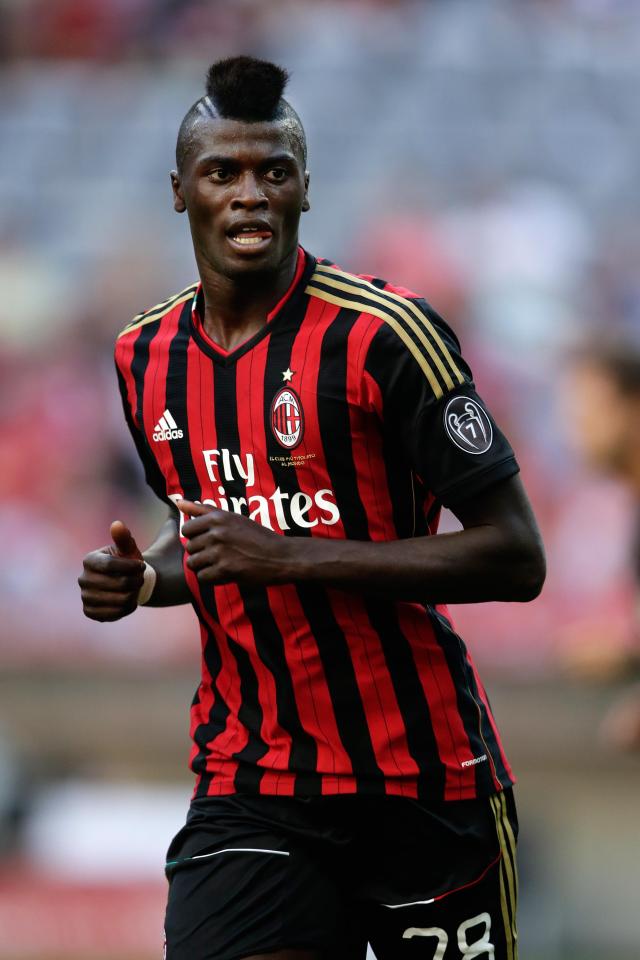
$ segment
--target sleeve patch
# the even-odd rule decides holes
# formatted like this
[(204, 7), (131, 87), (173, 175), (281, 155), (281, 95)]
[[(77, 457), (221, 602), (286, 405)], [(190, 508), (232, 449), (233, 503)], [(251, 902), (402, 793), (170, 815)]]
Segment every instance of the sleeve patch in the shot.
[(491, 447), (493, 440), (493, 431), (491, 421), (479, 403), (469, 397), (462, 395), (458, 395), (449, 401), (444, 410), (444, 424), (448, 437), (460, 450), (473, 455), (485, 454)]

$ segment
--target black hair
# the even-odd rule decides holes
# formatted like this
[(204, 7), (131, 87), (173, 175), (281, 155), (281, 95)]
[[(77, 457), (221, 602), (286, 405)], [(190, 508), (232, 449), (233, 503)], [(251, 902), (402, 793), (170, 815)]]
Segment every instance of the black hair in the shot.
[(277, 118), (278, 109), (289, 77), (287, 71), (275, 64), (245, 56), (239, 56), (214, 63), (208, 70), (206, 78), (206, 93), (212, 99), (220, 116), (250, 121), (273, 120)]
[(305, 166), (307, 162), (307, 150), (305, 133), (297, 113), (282, 96), (289, 78), (287, 71), (273, 63), (246, 56), (238, 56), (215, 62), (208, 68), (205, 86), (206, 94), (191, 107), (181, 123), (176, 146), (176, 161), (179, 172), (183, 166), (185, 158), (194, 141), (196, 124), (202, 117), (233, 119), (251, 123), (269, 121), (278, 122), (287, 128), (293, 144)]

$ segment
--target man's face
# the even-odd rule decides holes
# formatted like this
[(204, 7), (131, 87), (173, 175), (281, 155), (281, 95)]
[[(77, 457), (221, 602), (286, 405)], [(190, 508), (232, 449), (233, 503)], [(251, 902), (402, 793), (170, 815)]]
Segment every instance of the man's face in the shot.
[(275, 272), (296, 251), (300, 214), (308, 208), (307, 193), (308, 177), (285, 129), (276, 122), (249, 123), (232, 120), (203, 118), (196, 126), (193, 141), (180, 173), (171, 175), (174, 195), (174, 207), (179, 212), (187, 211), (196, 255), (217, 273), (230, 278), (259, 273)]

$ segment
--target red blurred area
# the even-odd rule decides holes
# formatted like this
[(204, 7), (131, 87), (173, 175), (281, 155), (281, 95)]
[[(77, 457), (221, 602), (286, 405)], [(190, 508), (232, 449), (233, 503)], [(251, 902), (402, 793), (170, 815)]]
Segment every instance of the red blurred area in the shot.
[(91, 960), (109, 957), (157, 957), (162, 955), (164, 913), (166, 890), (164, 884), (68, 884), (44, 880), (35, 873), (6, 871), (0, 874), (0, 928), (3, 940), (3, 955), (9, 946), (13, 960), (37, 956), (63, 957), (67, 960)]

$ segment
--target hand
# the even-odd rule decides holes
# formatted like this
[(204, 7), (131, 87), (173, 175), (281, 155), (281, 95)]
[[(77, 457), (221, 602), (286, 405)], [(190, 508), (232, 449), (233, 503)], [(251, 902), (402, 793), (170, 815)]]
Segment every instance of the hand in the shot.
[(192, 518), (183, 524), (182, 535), (187, 539), (186, 550), (189, 555), (186, 562), (189, 569), (195, 572), (200, 583), (222, 584), (231, 582), (266, 585), (287, 582), (294, 578), (289, 575), (287, 560), (293, 548), (292, 542), (242, 515), (225, 511), (189, 501), (181, 500), (177, 505), (181, 512)]
[(102, 622), (117, 620), (133, 612), (137, 606), (137, 597), (143, 582), (144, 561), (141, 553), (129, 529), (120, 521), (116, 521), (111, 524), (110, 531), (113, 543), (86, 555), (83, 562), (84, 570), (78, 581), (80, 586), (84, 613), (88, 618)]

